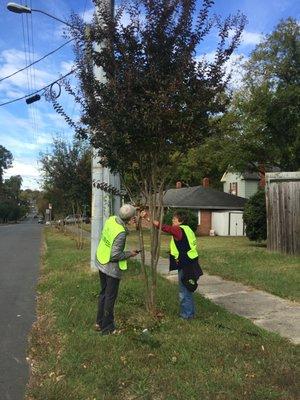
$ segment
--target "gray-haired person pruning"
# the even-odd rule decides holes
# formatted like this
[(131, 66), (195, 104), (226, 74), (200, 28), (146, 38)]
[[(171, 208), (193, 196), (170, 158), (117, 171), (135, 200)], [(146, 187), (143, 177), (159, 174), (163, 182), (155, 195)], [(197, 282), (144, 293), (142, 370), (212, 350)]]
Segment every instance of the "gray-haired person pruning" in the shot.
[(128, 232), (126, 225), (135, 222), (136, 208), (129, 204), (124, 204), (120, 209), (118, 215), (110, 216), (104, 224), (96, 254), (96, 265), (99, 270), (100, 282), (100, 291), (98, 303), (98, 308), (95, 329), (105, 335), (115, 332), (114, 311), (114, 306), (117, 298), (119, 285), (122, 276), (122, 272), (127, 269), (127, 258), (134, 257), (140, 252), (137, 250), (125, 251), (125, 245)]

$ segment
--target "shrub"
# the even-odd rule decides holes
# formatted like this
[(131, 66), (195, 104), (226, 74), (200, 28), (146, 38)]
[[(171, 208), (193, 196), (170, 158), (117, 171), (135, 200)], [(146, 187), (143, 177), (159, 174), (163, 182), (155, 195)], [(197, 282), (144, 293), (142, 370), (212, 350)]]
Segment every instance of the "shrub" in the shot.
[(266, 208), (265, 192), (264, 190), (261, 189), (248, 200), (245, 206), (244, 213), (244, 221), (246, 225), (246, 235), (250, 240), (260, 242), (267, 239), (267, 234)]

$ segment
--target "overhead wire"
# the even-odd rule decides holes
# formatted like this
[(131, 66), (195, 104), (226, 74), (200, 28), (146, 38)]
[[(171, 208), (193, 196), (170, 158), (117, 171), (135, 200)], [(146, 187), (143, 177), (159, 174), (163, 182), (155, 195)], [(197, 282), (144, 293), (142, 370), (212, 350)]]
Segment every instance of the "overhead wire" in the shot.
[(61, 80), (74, 73), (77, 69), (78, 68), (74, 68), (66, 74), (62, 76), (56, 80), (47, 85), (40, 89), (36, 91), (18, 98), (2, 103), (0, 103), (0, 106), (2, 106), (16, 102), (27, 98), (30, 97), (35, 96), (33, 95), (40, 93), (38, 92), (44, 91), (52, 85), (59, 82)]
[[(25, 14), (26, 24), (26, 35), (28, 50), (28, 59), (30, 64), (32, 63), (34, 55), (34, 51), (32, 39), (33, 33), (31, 29), (30, 19), (32, 23), (32, 15), (31, 13), (29, 14)], [(37, 126), (36, 117), (37, 113), (36, 109), (36, 105), (34, 103), (30, 104), (29, 109), (31, 113), (31, 117), (33, 126), (33, 138), (36, 143), (37, 143), (38, 130)], [(36, 90), (36, 86), (35, 85), (33, 68), (32, 66), (27, 70), (29, 71), (30, 87), (30, 91)], [(32, 8), (32, 4), (31, 0), (29, 0), (29, 4), (30, 8)]]
[[(72, 103), (73, 103), (70, 115), (71, 120), (74, 120), (75, 109), (78, 109), (77, 104), (74, 100)], [(87, 6), (88, 0), (84, 0), (84, 3), (83, 15), (82, 17), (84, 22)], [(65, 134), (65, 131), (64, 128), (62, 133)], [(68, 137), (68, 140), (70, 140), (70, 137)], [(75, 39), (70, 39), (73, 40)], [(69, 134), (68, 136), (70, 136)]]
[[(31, 39), (32, 53), (32, 57), (30, 69), (33, 71), (33, 75), (34, 89), (38, 88), (37, 87), (36, 80), (36, 70), (33, 61), (35, 57), (34, 39), (33, 20), (33, 15), (31, 12), (30, 17), (30, 23)], [(31, 106), (33, 111), (33, 115), (35, 127), (35, 142), (38, 147), (39, 128), (37, 107), (35, 103), (31, 104)], [(30, 8), (34, 8), (32, 6), (32, 1), (30, 0)], [(37, 167), (38, 165), (38, 160), (37, 162)]]
[[(25, 65), (31, 64), (30, 63), (30, 59), (28, 54), (29, 52), (29, 48), (27, 48), (28, 41), (26, 41), (26, 37), (28, 33), (26, 30), (25, 17), (22, 13), (21, 17), (22, 25), (23, 45), (24, 49)], [(32, 90), (31, 86), (30, 81), (29, 69), (26, 69), (26, 77), (27, 89), (27, 93), (30, 93)], [(29, 111), (29, 115), (32, 125), (33, 131), (34, 133), (34, 124), (32, 116), (32, 115)], [(24, 4), (23, 0), (21, 0), (21, 5), (25, 5)]]
[(49, 56), (60, 50), (62, 48), (74, 40), (73, 38), (72, 38), (57, 48), (46, 54), (42, 57), (34, 61), (30, 64), (14, 72), (7, 76), (0, 78), (0, 82), (1, 82), (6, 79), (10, 78), (15, 75), (36, 64), (44, 59)]

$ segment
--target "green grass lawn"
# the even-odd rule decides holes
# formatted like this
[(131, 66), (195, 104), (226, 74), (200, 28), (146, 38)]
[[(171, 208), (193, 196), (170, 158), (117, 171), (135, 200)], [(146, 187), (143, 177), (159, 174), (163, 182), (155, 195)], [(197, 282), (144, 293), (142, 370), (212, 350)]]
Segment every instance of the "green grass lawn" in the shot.
[[(121, 334), (102, 337), (93, 330), (96, 311), (98, 288), (98, 275), (89, 270), (89, 245), (80, 251), (76, 249), (74, 241), (71, 237), (49, 231), (46, 234), (46, 251), (38, 289), (38, 319), (31, 333), (30, 348), (31, 377), (26, 396), (26, 400), (178, 400), (267, 400), (271, 399), (289, 400), (297, 398), (296, 360), (299, 347), (294, 346), (278, 336), (260, 329), (247, 320), (230, 314), (196, 294), (197, 318), (189, 323), (178, 318), (177, 286), (163, 279), (159, 279), (158, 303), (164, 317), (158, 321), (146, 314), (143, 304), (143, 287), (139, 264), (132, 262), (121, 283), (118, 301), (116, 307), (116, 318)], [(148, 328), (150, 335), (142, 335), (143, 328)]]
[[(250, 241), (245, 237), (197, 237), (200, 262), (205, 272), (218, 275), (224, 278), (241, 282), (277, 295), (281, 297), (299, 301), (300, 299), (300, 257), (268, 252), (265, 245), (258, 245)], [(170, 236), (163, 234), (162, 238), (161, 255), (168, 258), (168, 253)], [(138, 240), (136, 231), (131, 231), (129, 237), (128, 246), (138, 247)], [(149, 239), (149, 231), (145, 230), (146, 248), (150, 250)]]

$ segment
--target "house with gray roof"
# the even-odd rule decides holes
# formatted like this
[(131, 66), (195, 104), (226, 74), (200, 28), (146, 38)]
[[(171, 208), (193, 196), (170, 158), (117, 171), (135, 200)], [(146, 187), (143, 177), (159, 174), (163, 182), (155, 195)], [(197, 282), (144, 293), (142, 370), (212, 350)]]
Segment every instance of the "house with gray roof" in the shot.
[(225, 193), (209, 187), (208, 179), (204, 177), (203, 186), (186, 187), (182, 188), (180, 182), (177, 182), (176, 189), (171, 189), (167, 190), (164, 196), (164, 206), (172, 208), (186, 208), (194, 211), (198, 218), (198, 225), (197, 234), (203, 235), (238, 236), (242, 236), (246, 233), (243, 221), (243, 210), (247, 199), (231, 194)]

